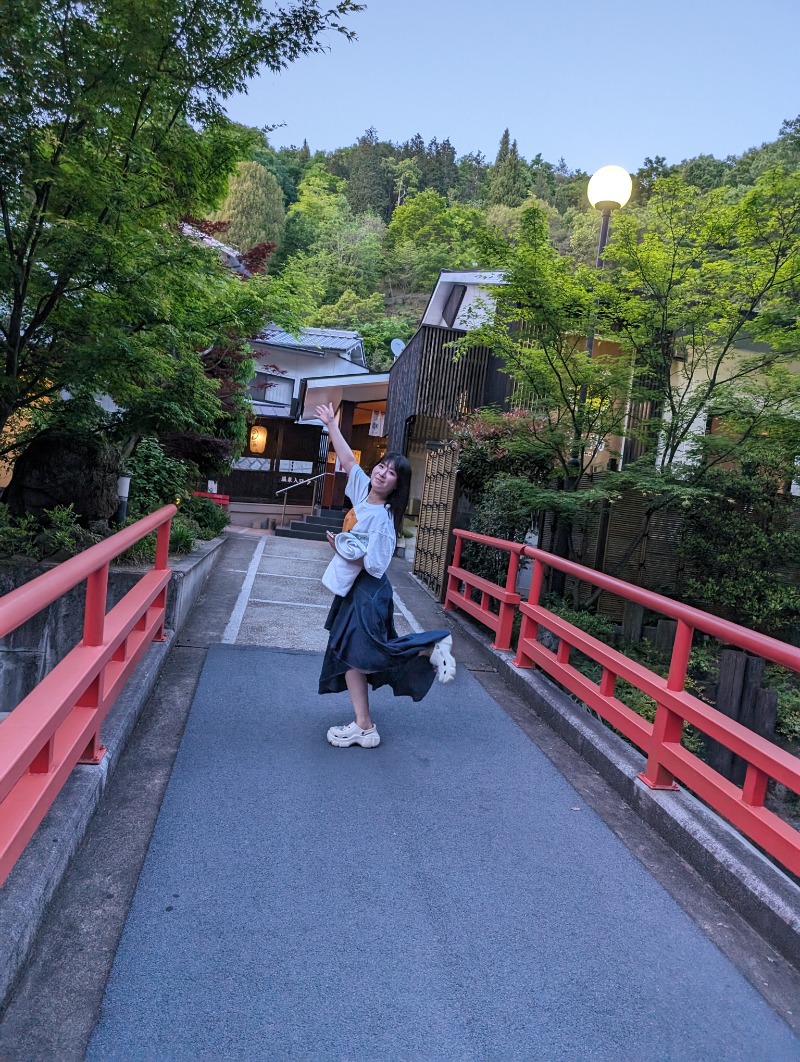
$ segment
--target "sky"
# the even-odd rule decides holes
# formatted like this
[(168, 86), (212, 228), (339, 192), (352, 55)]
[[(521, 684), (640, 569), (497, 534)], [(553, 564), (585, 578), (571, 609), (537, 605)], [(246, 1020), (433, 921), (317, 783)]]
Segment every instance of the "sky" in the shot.
[(636, 171), (646, 157), (664, 156), (669, 164), (706, 152), (721, 158), (777, 138), (782, 121), (800, 115), (800, 0), (617, 0), (611, 4), (592, 0), (368, 0), (367, 9), (346, 19), (359, 38), (351, 43), (335, 33), (327, 37), (328, 52), (302, 58), (279, 75), (266, 74), (251, 84), (248, 94), (226, 101), (232, 119), (254, 126), (281, 125), (269, 135), (275, 148), (308, 141), (311, 150), (329, 151), (352, 144), (371, 126), (382, 139), (401, 143), (419, 132), (425, 140), (449, 138), (458, 155), (480, 151), (492, 162), (506, 126), (526, 160), (539, 153), (553, 164), (563, 157), (570, 168), (592, 171), (611, 162)]

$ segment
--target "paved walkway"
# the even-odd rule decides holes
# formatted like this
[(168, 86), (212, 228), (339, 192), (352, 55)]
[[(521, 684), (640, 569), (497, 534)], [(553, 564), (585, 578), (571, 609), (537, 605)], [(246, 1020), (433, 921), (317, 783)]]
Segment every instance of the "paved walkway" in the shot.
[[(348, 1062), (506, 1060), (800, 1060), (800, 1041), (583, 800), (466, 668), (422, 703), (394, 702), (384, 689), (373, 698), (383, 742), (377, 750), (333, 749), (324, 740), (327, 726), (349, 719), (346, 696), (316, 696), (327, 594), (318, 581), (329, 555), (327, 545), (252, 535), (228, 576), (241, 590), (231, 605), (222, 643), (210, 648), (87, 1055), (90, 1060), (340, 1060)], [(400, 600), (398, 625), (407, 630), (418, 623)]]

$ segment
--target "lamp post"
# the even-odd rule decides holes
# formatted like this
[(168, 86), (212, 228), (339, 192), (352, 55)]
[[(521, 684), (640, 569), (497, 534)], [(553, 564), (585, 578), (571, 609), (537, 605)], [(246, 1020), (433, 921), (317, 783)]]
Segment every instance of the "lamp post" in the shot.
[(616, 165), (608, 165), (595, 172), (589, 181), (587, 193), (590, 204), (602, 212), (602, 217), (596, 264), (599, 269), (603, 266), (602, 254), (608, 238), (611, 210), (623, 207), (628, 201), (632, 192), (632, 178), (626, 170)]
[[(609, 165), (597, 170), (588, 183), (587, 194), (591, 205), (602, 212), (602, 217), (596, 264), (599, 270), (603, 265), (603, 251), (608, 239), (610, 220), (612, 210), (624, 206), (630, 197), (632, 189), (632, 180), (627, 171), (617, 165)], [(578, 403), (574, 413), (574, 434), (566, 489), (577, 490), (583, 471), (584, 444), (582, 440), (585, 421), (585, 410), (588, 394), (587, 384), (582, 382), (578, 395)], [(553, 552), (558, 556), (566, 557), (570, 553), (568, 548), (570, 529), (568, 520), (561, 517), (556, 522)], [(551, 570), (550, 589), (557, 593), (563, 593), (565, 582), (565, 574)], [(586, 356), (591, 359), (593, 354), (594, 330), (590, 328), (586, 340)]]
[[(629, 200), (632, 190), (632, 180), (630, 175), (624, 168), (614, 165), (608, 165), (596, 171), (590, 179), (587, 189), (587, 196), (592, 206), (601, 211), (601, 223), (596, 262), (596, 269), (603, 269), (603, 252), (608, 239), (611, 214), (613, 210), (624, 206)], [(602, 506), (597, 531), (597, 540), (595, 549), (594, 566), (596, 570), (603, 571), (608, 530), (610, 509), (607, 499)], [(593, 353), (594, 331), (592, 330), (587, 337), (587, 354), (591, 358)], [(585, 402), (585, 387), (580, 393)]]
[[(611, 214), (613, 210), (624, 206), (629, 200), (632, 190), (632, 180), (630, 175), (624, 168), (614, 165), (608, 165), (597, 170), (590, 179), (587, 189), (587, 195), (591, 205), (601, 211), (602, 215), (596, 262), (597, 269), (603, 268), (603, 252), (608, 240)], [(594, 334), (592, 330), (587, 338), (587, 353), (590, 358), (593, 352)]]
[(120, 525), (124, 523), (127, 513), (131, 476), (124, 473), (117, 478), (117, 486), (118, 508), (115, 518), (115, 522)]

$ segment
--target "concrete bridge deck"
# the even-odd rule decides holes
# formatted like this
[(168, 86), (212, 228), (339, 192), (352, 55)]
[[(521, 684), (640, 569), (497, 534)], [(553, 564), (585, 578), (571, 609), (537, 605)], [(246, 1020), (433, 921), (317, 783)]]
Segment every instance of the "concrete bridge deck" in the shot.
[[(539, 1060), (799, 1060), (797, 976), (586, 768), (534, 719), (456, 632), (460, 668), (456, 681), (416, 705), (379, 691), (372, 700), (383, 744), (376, 750), (334, 749), (325, 742), (326, 727), (349, 719), (346, 695), (320, 698), (316, 694), (328, 595), (318, 581), (329, 555), (326, 545), (244, 533), (232, 535), (128, 753), (112, 792), (49, 919), (38, 952), (0, 1026), (2, 1059), (180, 1060), (401, 1060), (405, 1062)], [(398, 627), (444, 625), (441, 611), (397, 565)]]

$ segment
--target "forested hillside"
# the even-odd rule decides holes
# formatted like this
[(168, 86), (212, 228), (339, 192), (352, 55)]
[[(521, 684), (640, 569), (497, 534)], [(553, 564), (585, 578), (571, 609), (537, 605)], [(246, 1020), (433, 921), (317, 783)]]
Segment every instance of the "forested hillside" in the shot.
[[(444, 268), (502, 268), (518, 234), (522, 211), (534, 201), (545, 208), (552, 240), (560, 252), (578, 262), (594, 263), (600, 219), (586, 199), (587, 172), (570, 168), (563, 158), (552, 164), (538, 155), (527, 160), (507, 129), (503, 132), (493, 161), (478, 153), (459, 154), (448, 138), (426, 142), (418, 135), (403, 143), (384, 142), (371, 127), (355, 144), (329, 152), (312, 152), (309, 146), (274, 149), (263, 132), (252, 130), (249, 160), (241, 162), (214, 220), (231, 222), (222, 238), (241, 251), (263, 242), (276, 245), (268, 266), (272, 275), (280, 274), (301, 305), (308, 325), (358, 329), (365, 336), (371, 367), (379, 370), (391, 364), (390, 339), (412, 335), (438, 272)], [(629, 212), (644, 207), (658, 178), (675, 174), (703, 191), (726, 186), (734, 198), (742, 195), (764, 171), (778, 164), (792, 170), (800, 166), (800, 117), (784, 122), (776, 140), (723, 160), (706, 154), (671, 165), (661, 156), (646, 159), (634, 175), (634, 195)]]

